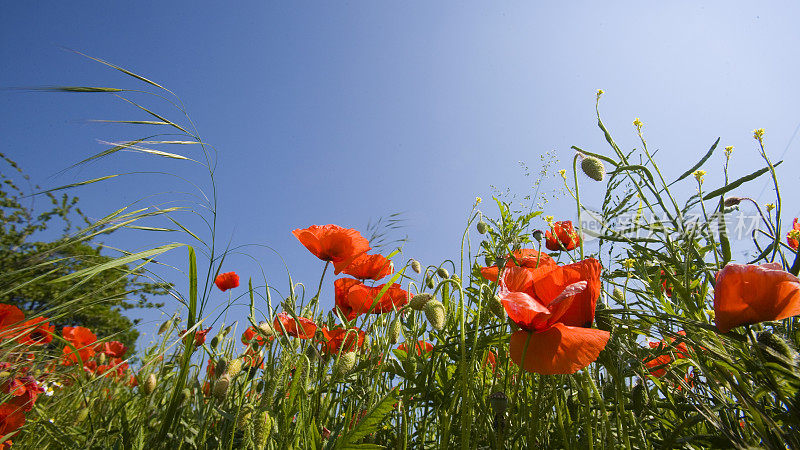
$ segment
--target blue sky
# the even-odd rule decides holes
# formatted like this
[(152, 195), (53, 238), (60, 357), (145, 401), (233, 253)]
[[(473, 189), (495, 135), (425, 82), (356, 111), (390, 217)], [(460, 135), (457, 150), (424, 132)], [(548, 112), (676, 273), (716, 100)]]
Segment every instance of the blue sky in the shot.
[[(761, 167), (751, 130), (764, 127), (771, 157), (786, 160), (778, 170), (784, 190), (785, 220), (799, 215), (800, 204), (791, 191), (799, 182), (796, 132), (800, 123), (798, 72), (800, 33), (795, 22), (800, 6), (789, 1), (758, 4), (750, 2), (573, 2), (563, 5), (538, 5), (533, 2), (319, 2), (315, 3), (237, 2), (235, 7), (217, 2), (56, 3), (4, 2), (0, 6), (0, 87), (83, 85), (142, 88), (142, 84), (59, 47), (71, 48), (125, 67), (160, 83), (180, 96), (204, 140), (218, 150), (219, 243), (271, 245), (286, 261), (295, 279), (315, 287), (322, 265), (289, 234), (292, 229), (328, 223), (363, 229), (370, 220), (402, 211), (409, 240), (403, 254), (433, 265), (457, 256), (466, 218), (476, 196), (484, 197), (484, 211), (493, 216), (491, 185), (524, 197), (539, 175), (542, 154), (553, 163), (539, 191), (548, 195), (545, 214), (574, 220), (574, 206), (560, 190), (558, 171), (572, 161), (571, 145), (610, 155), (593, 115), (596, 89), (605, 89), (600, 111), (618, 141), (626, 150), (640, 145), (631, 121), (639, 116), (645, 124), (645, 135), (668, 180), (686, 170), (721, 136), (721, 146), (736, 146), (730, 170), (735, 178)], [(201, 166), (130, 154), (61, 173), (64, 168), (105, 148), (97, 140), (116, 141), (146, 136), (146, 129), (91, 123), (89, 119), (148, 120), (142, 113), (108, 96), (34, 93), (0, 90), (0, 150), (19, 162), (40, 186), (53, 187), (121, 171), (161, 171), (179, 175), (210, 189)], [(189, 184), (166, 175), (141, 175), (75, 191), (85, 212), (94, 218), (152, 194), (170, 192), (158, 199), (188, 202)], [(128, 232), (107, 238), (108, 244), (134, 250), (185, 237)], [(275, 254), (254, 246), (248, 251), (263, 267), (269, 281), (285, 291), (285, 271)], [(260, 268), (248, 257), (233, 254), (224, 268), (260, 279)], [(737, 194), (756, 197), (762, 205), (774, 199), (762, 180), (745, 185)], [(719, 186), (723, 157), (720, 151), (709, 163), (706, 186)], [(130, 96), (177, 120), (174, 108), (144, 96)], [(584, 177), (585, 202), (599, 204), (601, 189)], [(144, 332), (158, 326), (160, 312), (146, 312)], [(326, 280), (322, 304), (332, 306), (332, 278)], [(181, 289), (186, 283), (180, 272), (166, 272)], [(683, 196), (695, 191), (689, 181), (675, 188)], [(183, 265), (185, 252), (164, 260)], [(525, 177), (519, 161), (526, 163), (533, 175)], [(225, 296), (215, 291), (212, 302), (222, 302)], [(198, 150), (180, 148), (188, 157)], [(166, 313), (178, 307), (168, 301)]]

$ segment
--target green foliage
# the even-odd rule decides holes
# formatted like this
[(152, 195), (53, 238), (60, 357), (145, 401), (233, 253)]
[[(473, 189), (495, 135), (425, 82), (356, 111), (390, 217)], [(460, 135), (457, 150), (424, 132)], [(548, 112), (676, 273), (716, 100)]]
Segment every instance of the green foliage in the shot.
[[(65, 326), (84, 326), (92, 329), (100, 338), (111, 337), (133, 348), (139, 333), (134, 327), (138, 321), (127, 318), (122, 312), (134, 308), (146, 308), (162, 306), (147, 299), (166, 292), (162, 286), (147, 281), (124, 265), (100, 273), (80, 283), (54, 281), (61, 277), (89, 268), (108, 263), (113, 259), (102, 254), (103, 246), (88, 239), (75, 238), (82, 235), (81, 230), (76, 230), (71, 222), (74, 217), (86, 220), (77, 206), (78, 198), (63, 194), (60, 198), (48, 192), (44, 196), (50, 201), (49, 210), (36, 214), (26, 203), (32, 198), (25, 196), (17, 181), (29, 182), (15, 162), (0, 154), (12, 171), (0, 174), (3, 182), (0, 186), (0, 267), (4, 268), (0, 280), (0, 303), (16, 305), (29, 316), (45, 313), (58, 330)], [(57, 221), (62, 222), (62, 228), (56, 232)]]

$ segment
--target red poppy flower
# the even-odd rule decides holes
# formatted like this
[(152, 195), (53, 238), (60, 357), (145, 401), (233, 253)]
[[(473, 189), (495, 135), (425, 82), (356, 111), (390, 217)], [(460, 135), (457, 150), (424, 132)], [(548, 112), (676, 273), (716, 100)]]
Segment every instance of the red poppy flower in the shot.
[[(645, 366), (650, 370), (650, 374), (657, 378), (662, 377), (666, 372), (669, 364), (676, 359), (682, 359), (687, 358), (689, 351), (685, 343), (682, 342), (675, 347), (673, 351), (675, 358), (669, 353), (665, 353), (655, 357), (645, 359)], [(653, 349), (667, 349), (674, 343), (675, 338), (669, 337), (659, 342), (648, 342), (649, 347)], [(683, 331), (677, 333), (684, 336), (687, 334)]]
[(352, 263), (345, 268), (343, 272), (356, 278), (363, 280), (367, 279), (378, 280), (390, 275), (394, 272), (393, 262), (380, 254), (374, 255), (369, 255), (364, 253), (354, 259)]
[(88, 328), (77, 326), (75, 327), (64, 327), (62, 333), (64, 338), (69, 341), (78, 351), (77, 355), (68, 345), (63, 350), (64, 360), (63, 365), (72, 365), (78, 361), (78, 356), (80, 356), (81, 361), (85, 362), (95, 354), (94, 345), (98, 338)]
[(229, 289), (239, 287), (239, 276), (234, 272), (229, 272), (220, 274), (216, 277), (215, 282), (216, 286), (223, 292)]
[(569, 251), (574, 249), (581, 244), (581, 239), (575, 230), (570, 220), (551, 223), (551, 231), (546, 231), (546, 248), (552, 251), (558, 251), (563, 249)]
[(370, 249), (369, 242), (356, 229), (347, 229), (331, 224), (322, 226), (313, 225), (305, 229), (297, 229), (292, 231), (293, 235), (313, 254), (322, 260), (334, 263), (335, 274), (338, 274), (354, 261), (354, 259)]
[(99, 344), (95, 347), (96, 352), (101, 352), (112, 358), (121, 358), (124, 356), (128, 349), (125, 345), (118, 341), (112, 341), (108, 342), (104, 342)]
[(800, 233), (800, 222), (798, 222), (798, 218), (794, 218), (793, 225), (793, 229), (787, 233), (786, 240), (787, 238), (787, 243), (793, 250), (797, 251), (800, 246), (800, 239), (797, 237)]
[(52, 324), (48, 323), (48, 319), (41, 317), (37, 317), (23, 323), (20, 328), (26, 333), (18, 338), (18, 342), (25, 345), (41, 345), (49, 343), (53, 340), (53, 335), (55, 328)]
[[(434, 347), (431, 343), (421, 340), (416, 343), (416, 354), (422, 357), (423, 353), (427, 356), (432, 352)], [(401, 343), (396, 349), (404, 352), (408, 352), (407, 351), (406, 343)]]
[(24, 313), (16, 306), (5, 304), (0, 304), (0, 340), (12, 338), (19, 334), (19, 325), (24, 319)]
[[(514, 267), (537, 268), (543, 266), (556, 265), (556, 262), (548, 255), (532, 249), (523, 249), (513, 252), (514, 259), (510, 255), (506, 255), (506, 262), (505, 267)], [(498, 266), (490, 266), (480, 268), (481, 275), (489, 281), (496, 282), (498, 278)]]
[(662, 286), (662, 292), (665, 292), (667, 296), (671, 297), (673, 293), (672, 287), (668, 286), (667, 280), (666, 273), (663, 269), (661, 270), (660, 271), (660, 276), (662, 280), (661, 282)]
[(261, 351), (257, 351), (252, 347), (248, 347), (243, 358), (245, 362), (251, 369), (264, 368), (264, 360), (263, 355)]
[[(599, 262), (590, 259), (568, 266), (543, 267), (536, 269), (510, 268), (504, 275), (499, 294), (509, 318), (522, 328), (511, 336), (510, 355), (513, 361), (527, 371), (543, 374), (569, 374), (587, 366), (596, 359), (610, 337), (609, 332), (583, 327), (590, 325), (594, 317), (594, 304), (597, 298), (593, 290), (595, 283), (599, 290)], [(526, 291), (512, 291), (529, 285), (533, 287)], [(587, 279), (575, 280), (582, 277)]]
[(45, 391), (36, 381), (33, 377), (27, 376), (12, 379), (8, 379), (2, 383), (2, 392), (12, 395), (8, 402), (24, 411), (31, 411), (39, 393)]
[(248, 345), (251, 343), (255, 343), (262, 347), (270, 343), (273, 339), (272, 337), (266, 338), (263, 334), (259, 333), (255, 326), (251, 326), (246, 329), (241, 338), (242, 344)]
[[(15, 405), (8, 403), (0, 404), (0, 436), (4, 436), (14, 432), (23, 426), (25, 422), (25, 415), (22, 409)], [(3, 446), (11, 442), (7, 441), (2, 444)]]
[(737, 326), (772, 320), (779, 320), (800, 314), (800, 279), (782, 269), (779, 263), (768, 263), (760, 265), (749, 265), (729, 264), (717, 273), (714, 298), (715, 323), (720, 332), (725, 333)]
[(290, 336), (305, 339), (313, 338), (317, 329), (317, 325), (310, 319), (303, 317), (298, 317), (300, 322), (299, 326), (293, 317), (285, 313), (279, 313), (275, 318), (273, 322), (273, 326), (276, 333), (282, 333), (285, 327), (286, 333)]
[[(205, 329), (198, 329), (195, 333), (194, 339), (194, 343), (195, 347), (202, 346), (205, 342), (206, 336), (212, 327)], [(188, 340), (189, 334), (186, 330), (183, 330), (181, 334), (184, 340), (184, 344), (188, 344)]]
[(335, 293), (335, 304), (350, 321), (361, 315), (370, 312), (374, 314), (387, 313), (399, 308), (408, 303), (408, 292), (402, 289), (399, 284), (392, 284), (379, 299), (377, 297), (386, 285), (370, 287), (357, 280), (348, 278), (341, 278), (334, 281)]
[(487, 367), (487, 364), (491, 366), (492, 371), (495, 372), (496, 370), (496, 357), (495, 353), (490, 350), (487, 352), (483, 362), (483, 367)]
[(353, 328), (348, 330), (339, 327), (329, 330), (322, 326), (321, 330), (325, 340), (323, 343), (323, 351), (328, 355), (337, 355), (342, 347), (344, 352), (350, 352), (355, 351), (363, 346), (366, 334), (357, 328)]

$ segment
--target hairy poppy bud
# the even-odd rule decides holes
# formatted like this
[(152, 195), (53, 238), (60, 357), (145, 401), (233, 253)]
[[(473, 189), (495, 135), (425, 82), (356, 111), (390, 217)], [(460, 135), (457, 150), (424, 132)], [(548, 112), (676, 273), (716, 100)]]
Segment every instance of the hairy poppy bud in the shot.
[(439, 277), (443, 279), (445, 279), (449, 278), (449, 273), (445, 268), (441, 267), (436, 272)]
[(411, 264), (410, 264), (413, 271), (419, 274), (420, 272), (421, 274), (421, 265), (419, 261), (415, 260), (411, 260)]
[(783, 358), (784, 359), (793, 364), (796, 357), (796, 353), (783, 338), (769, 331), (763, 331), (757, 334), (757, 340), (760, 348), (764, 351), (766, 360), (772, 362), (780, 363)]
[(220, 334), (223, 338), (227, 336), (230, 332), (232, 329), (232, 325), (228, 325), (221, 330)]
[(455, 281), (460, 284), (461, 282), (461, 280), (459, 276), (455, 274), (454, 274), (452, 275), (451, 275), (450, 279)]
[(417, 363), (416, 358), (412, 357), (403, 361), (403, 367), (406, 373), (406, 378), (411, 378), (415, 376), (417, 369)]
[(495, 316), (502, 320), (506, 320), (506, 314), (505, 309), (502, 304), (498, 296), (495, 295), (488, 298), (488, 300), (490, 309)]
[(496, 414), (503, 414), (507, 411), (509, 401), (507, 395), (502, 391), (497, 391), (488, 396), (489, 402), (493, 412)]
[(188, 388), (184, 388), (181, 393), (180, 402), (180, 404), (182, 404), (189, 400), (191, 396), (191, 392)]
[(259, 323), (258, 328), (264, 335), (269, 336), (274, 336), (275, 332), (272, 326), (269, 322), (263, 321)]
[(162, 323), (158, 330), (158, 334), (160, 335), (167, 331), (171, 326), (172, 324), (172, 319), (170, 319)]
[[(612, 328), (612, 323), (609, 316), (605, 313), (595, 314), (595, 322), (598, 329), (611, 332)], [(598, 313), (606, 309), (605, 305), (598, 303), (596, 309)]]
[(724, 204), (725, 207), (730, 207), (738, 205), (745, 198), (737, 197), (729, 197), (725, 199)]
[(641, 414), (646, 404), (646, 400), (643, 383), (637, 382), (632, 389), (630, 394), (632, 401), (632, 410), (636, 412), (637, 416)]
[(428, 293), (422, 293), (416, 295), (410, 300), (409, 305), (412, 309), (419, 311), (423, 310), (426, 304), (433, 299), (433, 295)]
[(356, 356), (355, 352), (349, 352), (345, 353), (342, 353), (334, 365), (333, 371), (334, 377), (338, 377), (343, 376), (350, 372), (355, 366), (356, 362)]
[(154, 373), (150, 373), (147, 378), (145, 382), (142, 386), (142, 391), (145, 395), (149, 395), (153, 393), (156, 387), (157, 383), (157, 379)]
[(488, 224), (482, 220), (480, 220), (477, 224), (476, 226), (477, 230), (480, 234), (485, 234), (488, 230)]
[(583, 158), (581, 163), (581, 167), (584, 173), (591, 178), (597, 181), (603, 181), (605, 174), (605, 168), (601, 160), (595, 157), (587, 156)]
[(613, 288), (612, 296), (617, 300), (622, 301), (624, 300), (624, 294), (622, 290), (618, 287)]
[(256, 415), (253, 432), (254, 432), (254, 442), (256, 450), (265, 448), (273, 427), (273, 421), (267, 411), (264, 411)]
[(399, 320), (400, 319), (396, 319), (390, 324), (389, 329), (388, 336), (390, 343), (395, 344), (399, 339), (401, 332), (401, 324)]
[(215, 335), (210, 342), (210, 346), (215, 349), (216, 349), (219, 344), (220, 339), (219, 336), (220, 335)]
[(243, 429), (249, 424), (253, 410), (253, 407), (250, 405), (244, 405), (241, 409), (238, 416), (236, 427), (239, 431)]
[(446, 312), (444, 306), (441, 301), (435, 300), (431, 300), (425, 304), (424, 309), (425, 314), (432, 327), (437, 330), (441, 330), (444, 326), (445, 322), (445, 314)]
[(89, 412), (89, 408), (87, 407), (83, 407), (78, 413), (75, 420), (75, 423), (78, 424), (85, 420), (88, 416)]
[(236, 358), (229, 363), (227, 368), (223, 376), (228, 376), (226, 377), (232, 378), (236, 376), (237, 374), (241, 372), (243, 364), (241, 358)]
[(106, 363), (107, 358), (105, 353), (100, 353), (98, 357), (98, 363), (101, 364), (101, 365)]
[(428, 288), (433, 289), (435, 286), (432, 276), (426, 279), (426, 284)]
[(543, 237), (544, 236), (542, 231), (540, 230), (535, 230), (532, 234), (533, 239), (536, 241), (541, 241)]
[(231, 377), (224, 375), (214, 383), (212, 394), (218, 401), (223, 401), (225, 398), (231, 382)]
[(490, 266), (494, 265), (495, 261), (494, 256), (490, 254), (486, 254), (484, 257), (484, 261), (486, 266)]

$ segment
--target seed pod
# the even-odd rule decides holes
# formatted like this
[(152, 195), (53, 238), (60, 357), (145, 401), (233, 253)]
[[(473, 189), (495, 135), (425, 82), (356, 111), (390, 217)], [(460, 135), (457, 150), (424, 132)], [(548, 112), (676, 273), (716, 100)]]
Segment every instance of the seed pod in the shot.
[(228, 389), (231, 382), (231, 378), (226, 374), (214, 383), (213, 390), (213, 395), (217, 400), (222, 401), (224, 400), (227, 394)]
[(262, 412), (257, 414), (254, 425), (254, 443), (256, 449), (263, 449), (266, 445), (272, 431), (273, 425), (273, 421), (267, 411)]
[(506, 394), (502, 391), (497, 391), (488, 396), (489, 402), (493, 412), (496, 414), (504, 414), (508, 407), (508, 398)]
[(394, 344), (398, 342), (401, 332), (401, 324), (399, 319), (395, 319), (390, 325), (389, 328), (388, 337), (391, 344)]
[(421, 274), (421, 265), (419, 261), (415, 260), (411, 260), (411, 264), (410, 264), (413, 271), (419, 274), (420, 272)]
[(145, 382), (142, 386), (142, 391), (145, 395), (149, 395), (153, 393), (157, 385), (157, 381), (156, 377), (154, 373), (150, 373), (147, 378)]
[(543, 232), (540, 230), (535, 230), (532, 234), (533, 239), (538, 242), (539, 241), (541, 241), (543, 237)]
[(236, 358), (229, 363), (227, 368), (223, 376), (227, 376), (231, 379), (241, 372), (243, 363), (241, 358)]
[(605, 174), (605, 168), (601, 160), (597, 158), (589, 156), (583, 158), (581, 163), (581, 167), (584, 173), (591, 178), (597, 181), (603, 181)]
[(443, 279), (445, 279), (449, 278), (449, 273), (445, 268), (441, 267), (436, 272), (439, 277)]
[(488, 224), (482, 220), (480, 220), (477, 224), (476, 226), (477, 230), (480, 234), (485, 234), (488, 230)]
[(172, 319), (170, 319), (162, 323), (158, 330), (158, 334), (160, 335), (167, 331), (171, 326), (172, 324)]
[(409, 306), (413, 309), (419, 311), (423, 310), (426, 304), (433, 299), (433, 295), (428, 293), (423, 293), (415, 295), (410, 301)]
[(437, 330), (443, 329), (446, 317), (446, 312), (443, 304), (437, 300), (431, 300), (425, 304), (424, 309), (425, 314), (432, 327)]
[(334, 365), (333, 372), (334, 377), (340, 377), (345, 375), (351, 371), (355, 367), (356, 361), (356, 356), (355, 352), (349, 352), (345, 353), (342, 353)]

